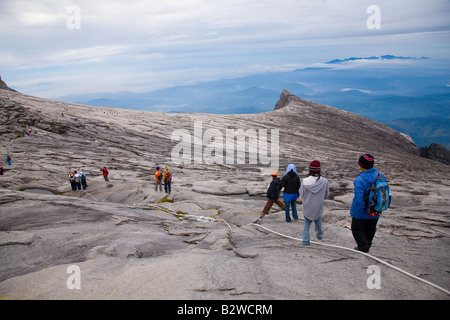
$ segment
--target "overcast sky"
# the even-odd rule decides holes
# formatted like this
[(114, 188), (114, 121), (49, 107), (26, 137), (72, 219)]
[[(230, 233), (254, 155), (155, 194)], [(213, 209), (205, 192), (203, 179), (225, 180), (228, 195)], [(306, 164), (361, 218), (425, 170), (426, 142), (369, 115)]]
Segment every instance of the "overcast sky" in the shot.
[[(450, 0), (331, 0), (170, 0), (158, 1), (38, 0), (0, 0), (0, 74), (5, 82), (22, 92), (48, 98), (96, 92), (136, 91), (141, 92), (223, 78), (231, 78), (261, 72), (291, 70), (335, 59), (391, 54), (401, 56), (450, 58)], [(380, 10), (379, 29), (374, 28), (376, 11), (366, 11), (372, 5), (377, 5)]]

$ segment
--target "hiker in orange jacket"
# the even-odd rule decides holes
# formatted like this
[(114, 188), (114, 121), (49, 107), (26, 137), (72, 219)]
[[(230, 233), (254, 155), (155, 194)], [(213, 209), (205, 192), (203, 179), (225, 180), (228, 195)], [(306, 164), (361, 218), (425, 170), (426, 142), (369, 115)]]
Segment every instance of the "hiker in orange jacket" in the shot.
[(156, 173), (154, 174), (155, 178), (155, 191), (157, 191), (159, 185), (160, 192), (162, 192), (162, 184), (163, 176), (162, 172), (161, 172), (159, 167), (156, 167)]

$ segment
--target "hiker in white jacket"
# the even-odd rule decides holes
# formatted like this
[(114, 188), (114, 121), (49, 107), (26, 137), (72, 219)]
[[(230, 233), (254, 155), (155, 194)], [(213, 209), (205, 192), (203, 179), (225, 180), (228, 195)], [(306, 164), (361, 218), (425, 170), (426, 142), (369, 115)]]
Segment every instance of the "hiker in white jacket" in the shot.
[(316, 238), (319, 240), (323, 238), (322, 225), (321, 217), (322, 217), (324, 205), (324, 200), (328, 198), (329, 194), (329, 185), (327, 180), (320, 175), (321, 169), (320, 161), (315, 160), (311, 162), (309, 169), (309, 177), (302, 180), (299, 193), (302, 198), (302, 211), (305, 219), (302, 240), (303, 245), (310, 245), (310, 239), (309, 232), (311, 224), (314, 220), (315, 226)]
[(81, 177), (79, 173), (76, 172), (78, 171), (74, 171), (75, 175), (74, 176), (75, 185), (77, 190), (81, 190)]

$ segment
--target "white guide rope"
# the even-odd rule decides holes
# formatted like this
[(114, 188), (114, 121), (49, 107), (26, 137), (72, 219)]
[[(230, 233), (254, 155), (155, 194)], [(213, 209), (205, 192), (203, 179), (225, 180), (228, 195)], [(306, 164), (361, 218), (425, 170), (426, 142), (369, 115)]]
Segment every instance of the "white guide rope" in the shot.
[[(450, 295), (450, 291), (447, 290), (437, 285), (426, 280), (416, 276), (393, 265), (386, 262), (378, 258), (367, 253), (341, 246), (320, 242), (310, 241), (310, 242), (318, 245), (331, 247), (345, 250), (350, 251), (364, 255), (381, 263), (402, 273), (417, 280), (421, 281), (449, 295)], [(297, 238), (293, 237), (274, 231), (263, 226), (255, 223), (250, 223), (250, 224), (263, 229), (267, 231), (278, 235), (282, 237), (297, 241), (302, 241), (302, 239)]]

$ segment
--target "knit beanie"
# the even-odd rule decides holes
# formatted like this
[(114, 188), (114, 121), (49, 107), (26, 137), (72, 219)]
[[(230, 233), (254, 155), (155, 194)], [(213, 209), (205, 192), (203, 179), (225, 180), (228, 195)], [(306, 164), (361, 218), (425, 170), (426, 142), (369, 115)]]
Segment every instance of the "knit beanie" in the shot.
[(363, 154), (359, 159), (358, 163), (362, 168), (369, 169), (373, 168), (374, 164), (374, 158), (372, 155), (368, 154)]
[(309, 167), (309, 171), (312, 172), (317, 173), (321, 171), (321, 165), (319, 161), (315, 160), (311, 162)]

